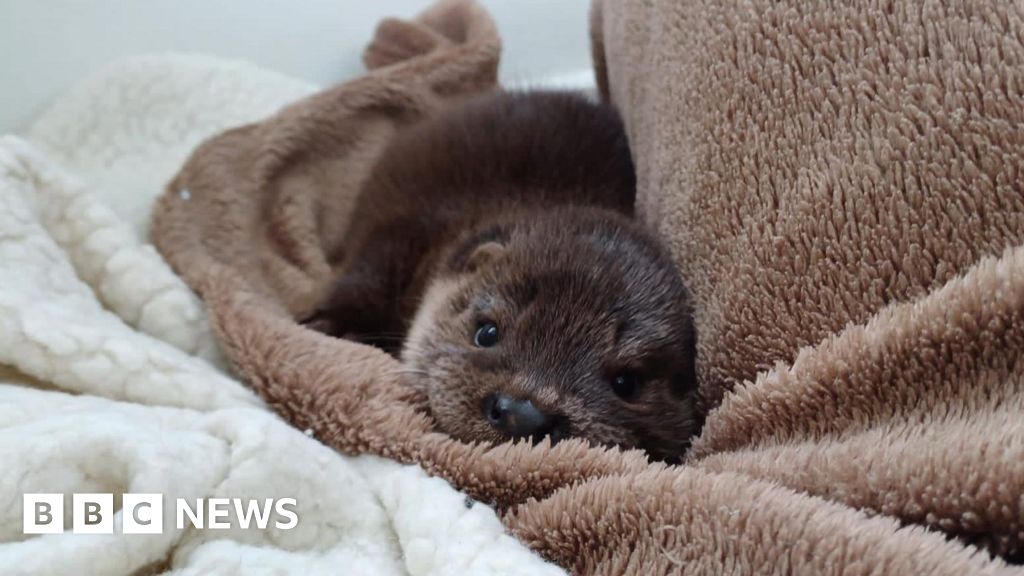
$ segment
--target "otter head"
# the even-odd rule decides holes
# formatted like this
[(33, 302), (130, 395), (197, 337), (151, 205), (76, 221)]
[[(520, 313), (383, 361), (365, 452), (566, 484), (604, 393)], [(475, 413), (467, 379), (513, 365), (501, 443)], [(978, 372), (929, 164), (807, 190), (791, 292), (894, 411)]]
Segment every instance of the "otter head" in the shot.
[(619, 214), (601, 210), (573, 208), (503, 217), (470, 232), (449, 246), (426, 292), (408, 333), (401, 357), (409, 378), (425, 393), (433, 416), (443, 430), (462, 440), (499, 442), (519, 438), (583, 438), (594, 443), (646, 449), (653, 458), (675, 460), (684, 452), (694, 431), (694, 334), (685, 290), (666, 252), (634, 223)]

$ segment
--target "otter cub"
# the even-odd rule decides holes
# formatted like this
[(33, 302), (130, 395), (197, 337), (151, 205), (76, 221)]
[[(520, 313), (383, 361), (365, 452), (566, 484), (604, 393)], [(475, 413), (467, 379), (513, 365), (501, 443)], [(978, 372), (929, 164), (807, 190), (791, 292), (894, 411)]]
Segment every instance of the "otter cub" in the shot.
[(435, 116), (398, 132), (377, 162), (356, 205), (344, 244), (340, 279), (311, 321), (319, 330), (376, 344), (400, 355), (404, 377), (425, 392), (433, 417), (447, 433), (467, 441), (580, 437), (596, 443), (646, 449), (654, 458), (675, 460), (683, 453), (694, 430), (694, 335), (685, 290), (664, 248), (630, 219), (635, 193), (634, 171), (623, 127), (614, 111), (577, 95), (549, 92), (499, 92), (466, 100)]

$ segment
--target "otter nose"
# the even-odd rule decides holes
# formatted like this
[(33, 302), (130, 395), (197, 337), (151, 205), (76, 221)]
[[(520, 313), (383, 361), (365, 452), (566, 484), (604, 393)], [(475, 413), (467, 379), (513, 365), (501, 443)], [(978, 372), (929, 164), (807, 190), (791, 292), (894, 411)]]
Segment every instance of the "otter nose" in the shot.
[(498, 431), (512, 438), (534, 437), (538, 439), (555, 431), (557, 418), (542, 412), (529, 400), (518, 400), (502, 394), (490, 395), (485, 401), (484, 406), (485, 416), (489, 423)]

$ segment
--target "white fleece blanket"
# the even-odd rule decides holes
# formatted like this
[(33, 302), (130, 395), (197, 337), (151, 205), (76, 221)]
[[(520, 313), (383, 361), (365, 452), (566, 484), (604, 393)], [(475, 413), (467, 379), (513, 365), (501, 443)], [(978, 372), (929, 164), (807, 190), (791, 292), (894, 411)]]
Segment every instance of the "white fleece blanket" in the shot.
[[(118, 64), (79, 86), (44, 114), (24, 138), (0, 137), (0, 463), (0, 574), (370, 574), (563, 574), (507, 536), (491, 508), (467, 500), (441, 480), (427, 477), (421, 469), (374, 458), (346, 458), (277, 419), (242, 385), (223, 371), (200, 303), (145, 241), (150, 203), (200, 139), (231, 126), (261, 118), (287, 102), (312, 92), (315, 87), (243, 64), (180, 55), (143, 57)], [(66, 493), (66, 525), (71, 530), (71, 493), (161, 493), (165, 495), (164, 532), (159, 535), (121, 534), (121, 512), (114, 518), (114, 535), (63, 534), (27, 536), (22, 533), (22, 493)], [(299, 523), (294, 529), (177, 530), (171, 501), (180, 497), (296, 498)]]

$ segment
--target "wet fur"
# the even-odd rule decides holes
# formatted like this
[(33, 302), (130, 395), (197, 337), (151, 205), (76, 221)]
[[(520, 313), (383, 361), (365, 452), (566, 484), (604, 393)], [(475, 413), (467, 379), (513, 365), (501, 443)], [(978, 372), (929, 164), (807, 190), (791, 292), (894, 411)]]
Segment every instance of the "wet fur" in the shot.
[[(615, 111), (572, 94), (537, 92), (501, 93), (477, 97), (400, 133), (379, 160), (357, 204), (341, 257), (342, 273), (333, 292), (312, 321), (325, 332), (367, 341), (399, 354), (410, 383), (425, 390), (432, 414), (444, 431), (465, 440), (506, 440), (483, 419), (483, 399), (495, 391), (529, 400), (564, 419), (571, 434), (598, 443), (643, 448), (657, 458), (675, 459), (684, 451), (694, 430), (694, 337), (685, 289), (664, 249), (630, 218), (636, 187), (626, 137)], [(613, 394), (608, 380), (624, 369), (644, 375), (639, 394), (627, 401)], [(502, 333), (497, 347), (475, 348), (473, 334), (483, 321), (496, 321)]]

